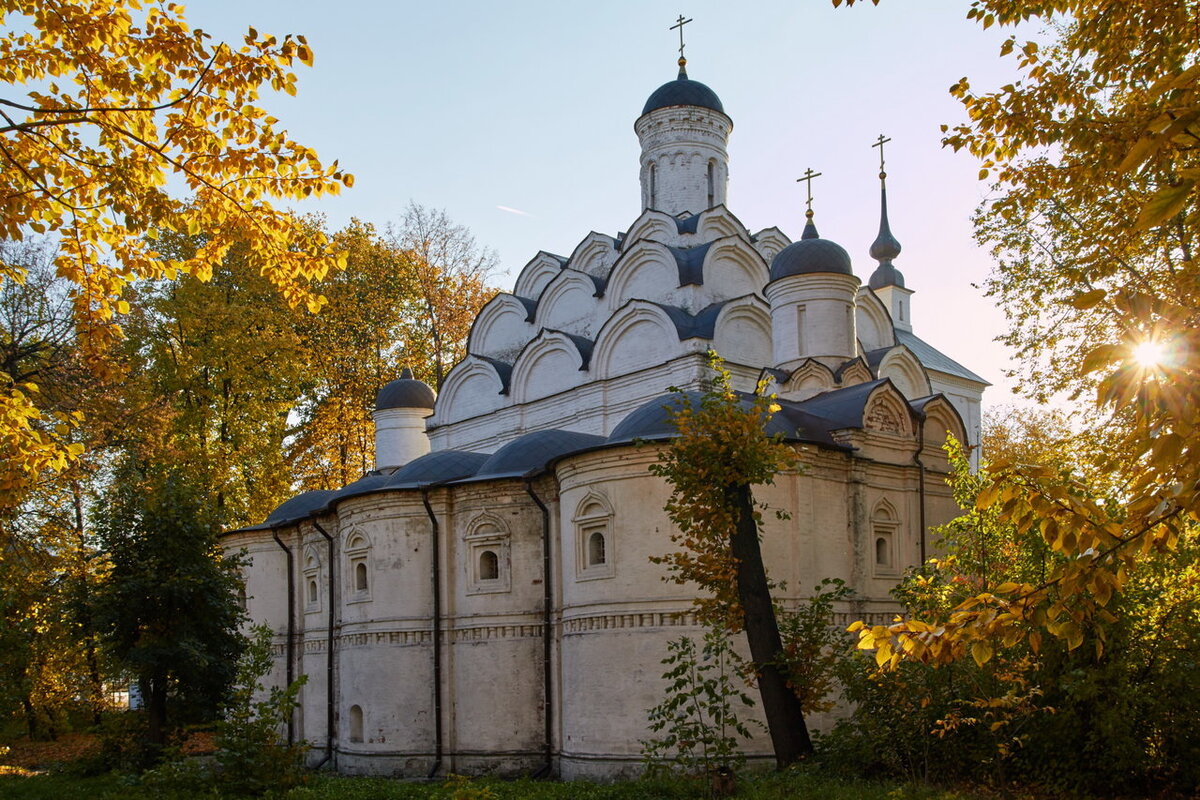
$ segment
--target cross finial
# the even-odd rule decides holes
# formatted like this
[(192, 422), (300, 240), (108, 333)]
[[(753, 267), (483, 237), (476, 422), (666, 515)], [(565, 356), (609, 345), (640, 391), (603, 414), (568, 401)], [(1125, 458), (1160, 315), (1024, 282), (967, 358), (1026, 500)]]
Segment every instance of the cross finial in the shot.
[(668, 28), (672, 30), (679, 28), (680, 42), (679, 52), (681, 64), (685, 61), (684, 54), (684, 31), (683, 26), (693, 21), (692, 19), (685, 19), (682, 13), (678, 18), (676, 24)]
[(883, 145), (893, 140), (889, 137), (886, 137), (881, 133), (872, 147), (878, 147), (880, 151), (880, 179), (886, 179), (886, 173), (884, 169), (884, 152)]
[(813, 215), (812, 206), (812, 200), (813, 198), (811, 188), (813, 179), (822, 175), (822, 173), (814, 172), (811, 168), (807, 168), (803, 176), (797, 179), (797, 182), (806, 182), (807, 197), (806, 204), (806, 217), (811, 219)]

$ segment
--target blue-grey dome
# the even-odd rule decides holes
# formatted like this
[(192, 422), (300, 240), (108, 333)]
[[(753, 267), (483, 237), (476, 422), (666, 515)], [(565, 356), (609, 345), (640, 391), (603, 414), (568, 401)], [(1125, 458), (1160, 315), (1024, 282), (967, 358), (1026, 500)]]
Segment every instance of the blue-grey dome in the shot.
[(308, 517), (315, 511), (323, 508), (334, 494), (332, 490), (309, 490), (286, 501), (269, 514), (265, 523), (270, 526), (282, 525)]
[(455, 450), (442, 450), (428, 453), (412, 461), (391, 475), (386, 484), (387, 488), (407, 488), (464, 479), (473, 475), (489, 458), (488, 454)]
[(770, 270), (770, 280), (776, 280), (790, 276), (817, 273), (831, 273), (853, 275), (850, 256), (844, 248), (832, 241), (814, 237), (804, 238), (784, 248), (773, 259)]
[(605, 438), (594, 435), (557, 429), (547, 429), (526, 434), (500, 448), (483, 463), (472, 478), (477, 480), (507, 477), (518, 477), (542, 468), (557, 457), (573, 452), (594, 448), (605, 443)]
[[(696, 390), (682, 393), (674, 393), (657, 397), (645, 403), (630, 413), (614, 428), (607, 441), (611, 444), (628, 443), (637, 440), (661, 440), (677, 436), (677, 430), (671, 419), (672, 414), (682, 410), (685, 396), (692, 407), (699, 407), (705, 394)], [(794, 437), (795, 429), (783, 415), (773, 414), (766, 424), (766, 432), (770, 435), (780, 434), (786, 437)], [(738, 392), (741, 407), (748, 410), (753, 406), (754, 397)]]
[(398, 408), (419, 408), (434, 409), (436, 397), (431, 388), (422, 381), (414, 379), (410, 369), (404, 368), (400, 378), (387, 384), (378, 391), (375, 404), (375, 410)]
[(678, 79), (662, 85), (651, 94), (643, 108), (642, 113), (644, 115), (661, 108), (677, 106), (695, 106), (709, 109), (725, 114), (723, 106), (719, 98), (713, 90), (703, 83), (689, 79), (682, 62)]

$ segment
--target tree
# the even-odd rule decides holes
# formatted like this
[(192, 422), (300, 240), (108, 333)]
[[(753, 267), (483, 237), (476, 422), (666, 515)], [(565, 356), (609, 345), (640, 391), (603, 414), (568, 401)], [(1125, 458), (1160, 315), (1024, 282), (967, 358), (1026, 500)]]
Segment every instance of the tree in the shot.
[(236, 595), (241, 584), (239, 557), (224, 554), (216, 538), (220, 528), (182, 471), (153, 471), (134, 463), (125, 463), (115, 481), (98, 527), (111, 567), (96, 590), (95, 621), (113, 657), (136, 679), (146, 706), (148, 755), (157, 757), (172, 727), (191, 718), (211, 718), (225, 699), (235, 676), (244, 639), (237, 631), (244, 617)]
[(734, 632), (745, 631), (777, 764), (783, 768), (813, 751), (800, 700), (790, 685), (784, 650), (760, 547), (761, 513), (753, 500), (752, 485), (773, 483), (775, 473), (796, 467), (793, 449), (765, 432), (766, 422), (778, 407), (760, 395), (744, 401), (731, 388), (729, 375), (714, 357), (716, 376), (712, 387), (695, 403), (687, 393), (678, 393), (679, 403), (668, 411), (677, 434), (649, 469), (669, 482), (673, 492), (665, 508), (677, 529), (671, 540), (682, 548), (654, 561), (668, 565), (674, 583), (695, 582), (706, 593), (695, 601), (700, 621)]
[[(150, 464), (189, 463), (192, 486), (212, 500), (220, 525), (237, 526), (259, 521), (283, 500), (292, 488), (282, 454), (290, 413), (301, 393), (307, 354), (296, 331), (302, 314), (281, 305), (267, 279), (245, 269), (246, 249), (238, 247), (213, 266), (211, 279), (205, 283), (185, 274), (175, 279), (139, 283), (126, 324), (126, 340), (116, 352), (123, 362), (123, 394), (127, 406), (149, 409), (144, 424), (123, 441), (122, 451)], [(185, 258), (204, 242), (204, 237), (163, 237), (162, 250)]]
[[(257, 101), (263, 88), (295, 93), (294, 63), (311, 64), (312, 54), (302, 36), (262, 36), (251, 27), (240, 45), (213, 44), (204, 32), (188, 28), (179, 4), (141, 6), (136, 0), (3, 0), (0, 4), (0, 82), (25, 94), (0, 101), (0, 238), (17, 242), (33, 231), (58, 238), (57, 270), (74, 285), (73, 307), (84, 350), (93, 362), (102, 365), (104, 351), (121, 333), (110, 321), (128, 308), (121, 294), (134, 281), (188, 273), (203, 280), (235, 245), (247, 246), (245, 269), (264, 274), (290, 304), (317, 309), (324, 303), (309, 287), (339, 261), (326, 236), (270, 202), (335, 193), (353, 177), (321, 162), (312, 150), (288, 138)], [(66, 441), (62, 421), (47, 417), (38, 407), (36, 384), (0, 374), (0, 439), (4, 453), (0, 490), (16, 490), (42, 470), (60, 468), (81, 450)], [(205, 245), (186, 258), (165, 257), (155, 243), (162, 232), (209, 235)], [(19, 262), (0, 261), (0, 282), (21, 281), (26, 271)]]
[(300, 424), (288, 454), (301, 485), (307, 489), (335, 489), (355, 480), (373, 466), (373, 425), (371, 414), (376, 392), (408, 366), (419, 379), (439, 387), (449, 367), (464, 356), (471, 325), (480, 308), (496, 291), (484, 285), (496, 260), (491, 250), (479, 249), (468, 230), (451, 222), (445, 213), (410, 203), (401, 226), (378, 233), (374, 226), (356, 220), (334, 236), (335, 245), (347, 254), (347, 269), (330, 276), (320, 287), (332, 301), (325, 312), (299, 320), (299, 333), (309, 356), (309, 381), (299, 407)]
[(478, 311), (496, 292), (485, 284), (498, 264), (495, 251), (479, 247), (468, 229), (451, 221), (444, 211), (428, 209), (410, 201), (400, 227), (388, 230), (388, 238), (394, 248), (411, 256), (402, 261), (415, 295), (403, 332), (403, 345), (411, 362), (431, 365), (434, 388), (440, 389), (449, 369), (466, 355), (466, 339)]
[[(1194, 755), (1200, 748), (1200, 729), (1190, 722), (1200, 711), (1197, 652), (1200, 641), (1200, 584), (1196, 560), (1200, 533), (1193, 525), (1173, 552), (1148, 553), (1129, 569), (1125, 584), (1097, 614), (1083, 618), (1060, 638), (1032, 628), (1024, 637), (1009, 629), (999, 636), (973, 636), (965, 641), (967, 657), (952, 660), (907, 658), (883, 671), (860, 663), (845, 676), (849, 699), (856, 704), (850, 721), (834, 738), (834, 749), (848, 749), (860, 769), (881, 766), (950, 778), (1012, 780), (1100, 793), (1156, 794), (1166, 787), (1190, 795), (1200, 780)], [(936, 530), (939, 557), (909, 572), (894, 593), (907, 616), (932, 625), (953, 624), (964, 604), (1009, 585), (1043, 583), (1051, 601), (1071, 610), (1076, 602), (1060, 585), (1046, 580), (1068, 560), (1049, 546), (1037, 529), (1018, 527), (998, 506), (976, 508), (975, 496), (993, 483), (987, 472), (973, 473), (961, 447), (951, 452), (953, 496), (967, 512)], [(1018, 418), (991, 419), (984, 433), (985, 457), (1018, 461), (1035, 454), (1055, 472), (1043, 481), (1071, 485), (1074, 476), (1089, 473), (1101, 449), (1088, 444), (1091, 434), (1067, 430), (1059, 413), (1024, 413)], [(1090, 499), (1120, 518), (1119, 486), (1109, 495), (1093, 494)]]
[(1008, 582), (963, 601), (945, 625), (930, 629), (919, 620), (861, 630), (862, 642), (889, 664), (902, 657), (951, 659), (976, 642), (1048, 633), (1077, 648), (1090, 620), (1105, 617), (1139, 562), (1157, 553), (1172, 553), (1200, 518), (1200, 379), (1200, 265), (1192, 254), (1200, 215), (1194, 188), (1200, 165), (1200, 33), (1195, 0), (1138, 0), (1117, 4), (1088, 0), (974, 0), (967, 15), (986, 27), (1038, 20), (1053, 26), (1054, 38), (1046, 44), (1009, 37), (1000, 52), (1017, 58), (1022, 79), (993, 92), (976, 94), (965, 78), (952, 87), (970, 121), (946, 130), (946, 144), (982, 159), (981, 177), (995, 179), (995, 199), (981, 210), (976, 223), (981, 241), (993, 247), (999, 265), (987, 288), (1000, 299), (1012, 322), (1008, 340), (1021, 349), (1027, 390), (1039, 397), (1057, 391), (1096, 392), (1093, 419), (1111, 428), (1108, 456), (1096, 468), (1121, 487), (1116, 510), (1096, 500), (1098, 494), (1080, 480), (1059, 481), (1053, 467), (995, 460), (975, 504), (981, 509), (996, 507), (1010, 525), (1039, 534), (1060, 560), (1042, 582)]

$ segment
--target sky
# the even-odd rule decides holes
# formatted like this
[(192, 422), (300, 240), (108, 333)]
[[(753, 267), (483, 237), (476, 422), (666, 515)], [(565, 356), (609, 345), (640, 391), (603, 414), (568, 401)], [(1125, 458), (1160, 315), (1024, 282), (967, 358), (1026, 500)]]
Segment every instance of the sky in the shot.
[(829, 0), (751, 2), (620, 0), (593, 4), (545, 0), (510, 2), (312, 2), (308, 0), (203, 0), (187, 7), (187, 19), (219, 40), (238, 42), (251, 24), (262, 34), (304, 33), (316, 56), (313, 68), (298, 68), (298, 95), (266, 97), (263, 103), (293, 137), (355, 174), (355, 186), (340, 196), (305, 203), (299, 210), (322, 213), (335, 229), (355, 217), (380, 225), (399, 220), (410, 201), (442, 210), (499, 254), (502, 271), (493, 282), (508, 291), (522, 266), (541, 249), (566, 256), (592, 229), (611, 235), (627, 229), (641, 212), (635, 120), (650, 92), (677, 74), (678, 32), (669, 29), (681, 12), (692, 20), (685, 32), (689, 76), (715, 89), (732, 121), (728, 207), (752, 232), (775, 225), (795, 239), (803, 228), (804, 188), (795, 181), (809, 167), (823, 174), (813, 184), (815, 218), (822, 236), (846, 247), (863, 282), (877, 266), (867, 253), (879, 227), (878, 150), (870, 147), (881, 132), (892, 138), (886, 151), (891, 229), (904, 248), (896, 263), (913, 295), (913, 331), (994, 384), (984, 403), (1011, 402), (1010, 355), (994, 339), (1006, 329), (1003, 313), (976, 287), (992, 269), (989, 257), (973, 242), (970, 215), (989, 195), (973, 157), (942, 148), (940, 125), (961, 123), (965, 116), (947, 89), (965, 75), (978, 90), (996, 88), (1015, 79), (1013, 58), (1000, 59), (998, 46), (1010, 31), (984, 30), (966, 18), (968, 0), (884, 0), (835, 10)]

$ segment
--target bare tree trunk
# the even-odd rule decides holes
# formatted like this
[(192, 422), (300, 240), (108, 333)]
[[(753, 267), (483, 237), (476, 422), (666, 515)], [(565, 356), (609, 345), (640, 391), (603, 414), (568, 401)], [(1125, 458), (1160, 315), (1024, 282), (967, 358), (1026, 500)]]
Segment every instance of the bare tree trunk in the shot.
[(753, 499), (749, 485), (732, 486), (732, 506), (737, 512), (737, 526), (731, 538), (731, 551), (737, 565), (737, 590), (743, 612), (746, 636), (755, 668), (764, 712), (778, 767), (783, 768), (811, 754), (813, 749), (799, 699), (788, 685), (787, 677), (781, 669), (783, 647), (772, 603), (759, 540), (758, 529), (753, 516)]

